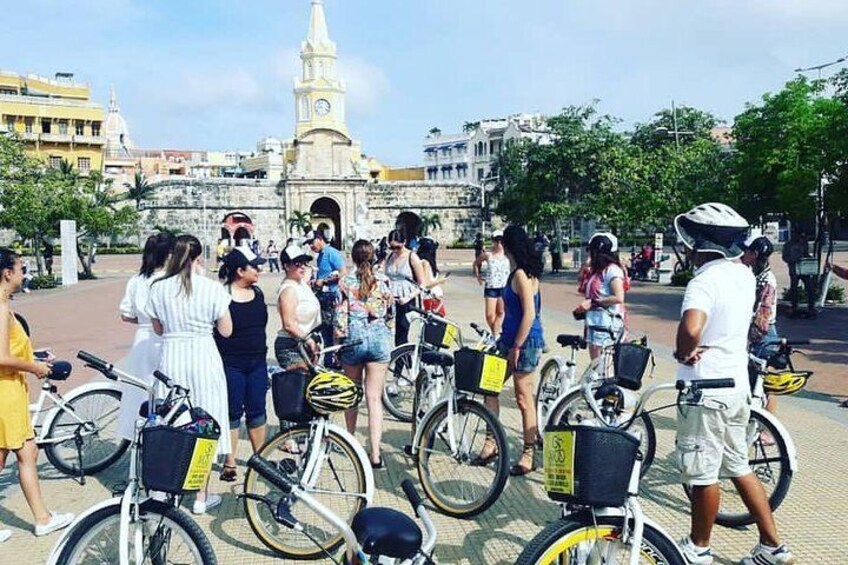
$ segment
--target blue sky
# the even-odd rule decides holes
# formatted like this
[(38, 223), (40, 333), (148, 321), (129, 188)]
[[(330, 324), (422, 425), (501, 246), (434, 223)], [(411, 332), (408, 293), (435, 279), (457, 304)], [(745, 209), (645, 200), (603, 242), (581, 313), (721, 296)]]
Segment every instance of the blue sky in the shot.
[[(340, 72), (348, 83), (348, 123), (353, 136), (362, 141), (365, 152), (395, 166), (420, 163), (420, 142), (432, 126), (457, 132), (465, 121), (520, 112), (556, 113), (562, 106), (599, 100), (599, 110), (621, 117), (626, 128), (675, 101), (710, 111), (727, 121), (767, 91), (779, 89), (796, 67), (825, 62), (847, 54), (848, 0), (325, 0), (330, 33), (340, 49)], [(257, 140), (267, 135), (290, 137), (294, 130), (292, 79), (299, 71), (298, 51), (308, 25), (310, 0), (0, 0), (4, 23), (0, 37), (0, 69), (51, 75), (56, 71), (71, 71), (92, 86), (94, 98), (106, 105), (110, 84), (116, 87), (122, 112), (138, 147), (214, 150), (253, 149)]]

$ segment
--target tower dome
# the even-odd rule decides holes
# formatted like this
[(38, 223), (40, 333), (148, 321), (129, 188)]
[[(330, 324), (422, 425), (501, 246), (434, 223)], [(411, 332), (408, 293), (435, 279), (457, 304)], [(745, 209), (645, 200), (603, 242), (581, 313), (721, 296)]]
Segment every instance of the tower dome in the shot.
[(110, 95), (109, 113), (104, 123), (104, 132), (106, 140), (105, 150), (108, 157), (128, 157), (133, 145), (129, 135), (129, 131), (125, 119), (121, 116), (117, 101), (115, 90), (113, 86)]

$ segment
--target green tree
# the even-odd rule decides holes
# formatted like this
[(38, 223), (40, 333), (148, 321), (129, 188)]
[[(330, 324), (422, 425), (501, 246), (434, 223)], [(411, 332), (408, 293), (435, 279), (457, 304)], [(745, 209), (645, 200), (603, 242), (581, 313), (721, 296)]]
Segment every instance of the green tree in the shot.
[(312, 229), (311, 216), (310, 212), (305, 212), (294, 210), (290, 215), (288, 222), (288, 228), (292, 233), (301, 232), (305, 234)]
[(631, 142), (646, 150), (655, 149), (667, 145), (675, 145), (674, 131), (683, 132), (678, 138), (681, 148), (700, 139), (710, 139), (712, 130), (718, 125), (718, 119), (710, 113), (691, 107), (683, 106), (677, 108), (676, 112), (671, 109), (663, 109), (654, 114), (653, 119), (646, 123), (637, 123), (631, 136)]
[(440, 128), (436, 127), (432, 127), (428, 132), (430, 136), (437, 136), (441, 135), (442, 132)]
[(137, 170), (134, 175), (133, 183), (124, 183), (124, 186), (127, 190), (125, 197), (135, 202), (136, 210), (140, 210), (142, 201), (146, 200), (151, 196), (155, 189), (149, 183), (142, 171)]
[(431, 229), (441, 229), (442, 225), (440, 217), (436, 212), (431, 214), (425, 214), (421, 216), (421, 235), (426, 236), (429, 234)]
[(469, 134), (475, 131), (480, 125), (480, 121), (466, 121), (463, 125), (462, 130), (464, 133)]

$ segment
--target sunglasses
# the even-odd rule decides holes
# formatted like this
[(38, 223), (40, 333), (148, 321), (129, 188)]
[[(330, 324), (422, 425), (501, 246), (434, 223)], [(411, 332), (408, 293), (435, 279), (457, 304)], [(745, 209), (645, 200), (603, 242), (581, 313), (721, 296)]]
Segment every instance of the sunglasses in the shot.
[(292, 263), (296, 268), (300, 268), (304, 267), (308, 265), (308, 261), (296, 261)]

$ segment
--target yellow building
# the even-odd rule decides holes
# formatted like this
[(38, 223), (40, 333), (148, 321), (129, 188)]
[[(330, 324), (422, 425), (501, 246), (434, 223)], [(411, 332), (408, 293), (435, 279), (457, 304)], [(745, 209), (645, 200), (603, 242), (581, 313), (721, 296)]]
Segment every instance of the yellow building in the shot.
[(82, 174), (102, 170), (104, 137), (102, 130), (104, 115), (103, 107), (90, 101), (90, 92), (87, 85), (75, 82), (72, 74), (57, 73), (54, 80), (30, 74), (22, 76), (12, 72), (0, 71), (0, 132), (12, 132), (26, 142), (29, 153), (43, 160), (48, 166), (57, 167), (65, 159)]

